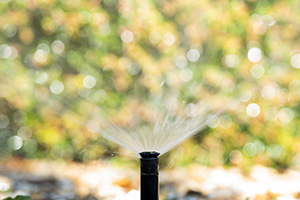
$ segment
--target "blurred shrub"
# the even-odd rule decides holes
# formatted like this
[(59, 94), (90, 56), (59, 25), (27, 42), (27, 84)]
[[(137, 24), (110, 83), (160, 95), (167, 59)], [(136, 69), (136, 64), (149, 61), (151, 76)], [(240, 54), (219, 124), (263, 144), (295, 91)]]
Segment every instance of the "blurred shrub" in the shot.
[(197, 162), (209, 165), (228, 164), (250, 166), (254, 163), (266, 164), (277, 167), (300, 166), (299, 130), (300, 66), (299, 35), (300, 13), (299, 15), (300, 2), (296, 0), (279, 1), (263, 0), (198, 1), (194, 0), (180, 1), (160, 1), (94, 0), (90, 1), (48, 0), (0, 0), (0, 100), (0, 156), (17, 155), (31, 157), (42, 157), (49, 156), (55, 159), (85, 161), (110, 156), (110, 151), (118, 151), (117, 145), (105, 142), (95, 130), (97, 117), (106, 112), (111, 117), (117, 113), (119, 121), (126, 120), (129, 108), (135, 108), (135, 99), (148, 99), (154, 96), (164, 94), (176, 94), (189, 103), (205, 98), (215, 99), (217, 108), (225, 108), (224, 99), (230, 97), (232, 103), (228, 112), (209, 124), (209, 134), (202, 138), (191, 139), (172, 152), (177, 154), (174, 162), (183, 164)]

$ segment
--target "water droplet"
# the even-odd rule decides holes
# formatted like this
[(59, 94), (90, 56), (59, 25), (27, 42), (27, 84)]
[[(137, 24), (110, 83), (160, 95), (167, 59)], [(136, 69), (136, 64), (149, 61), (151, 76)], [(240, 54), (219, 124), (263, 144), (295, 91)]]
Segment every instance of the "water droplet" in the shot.
[(162, 80), (161, 84), (160, 85), (161, 88), (165, 83), (165, 80)]

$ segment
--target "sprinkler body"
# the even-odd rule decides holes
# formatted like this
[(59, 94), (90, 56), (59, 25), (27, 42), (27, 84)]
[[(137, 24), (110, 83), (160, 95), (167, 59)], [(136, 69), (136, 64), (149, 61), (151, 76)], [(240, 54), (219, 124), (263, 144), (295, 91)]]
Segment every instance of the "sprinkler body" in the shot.
[(140, 157), (141, 163), (141, 175), (140, 184), (141, 200), (158, 200), (159, 198), (159, 177), (158, 179), (159, 171), (158, 173), (159, 168), (158, 163), (159, 158), (158, 160), (159, 153), (155, 152), (142, 152), (141, 154), (140, 152), (141, 158)]

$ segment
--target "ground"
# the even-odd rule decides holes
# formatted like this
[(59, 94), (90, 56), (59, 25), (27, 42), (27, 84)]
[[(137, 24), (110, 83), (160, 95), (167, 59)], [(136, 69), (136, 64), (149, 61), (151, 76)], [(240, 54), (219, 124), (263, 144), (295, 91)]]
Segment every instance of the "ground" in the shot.
[[(77, 200), (81, 199), (88, 200), (134, 200), (139, 199), (139, 170), (127, 167), (119, 167), (113, 166), (109, 163), (101, 161), (96, 161), (85, 164), (47, 161), (22, 159), (18, 158), (12, 158), (1, 162), (0, 167), (0, 198), (19, 195), (30, 195), (33, 200)], [(215, 168), (208, 168), (197, 164), (193, 164), (183, 168), (177, 168), (170, 170), (161, 170), (160, 174), (161, 190), (160, 189), (161, 199), (174, 200), (237, 200), (241, 199), (266, 200), (285, 200), (300, 199), (300, 172), (296, 170), (290, 169), (280, 174), (273, 169), (258, 165), (254, 167), (248, 175), (244, 175), (238, 168), (233, 168), (225, 169), (221, 167)]]

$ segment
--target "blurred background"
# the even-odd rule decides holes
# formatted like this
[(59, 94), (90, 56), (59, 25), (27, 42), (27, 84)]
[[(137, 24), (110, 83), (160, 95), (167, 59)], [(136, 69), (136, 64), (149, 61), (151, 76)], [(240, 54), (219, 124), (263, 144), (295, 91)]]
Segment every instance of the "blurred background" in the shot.
[(96, 160), (112, 165), (138, 169), (138, 163), (132, 158), (130, 152), (105, 139), (97, 132), (98, 120), (105, 117), (113, 119), (117, 124), (126, 124), (135, 108), (143, 113), (147, 101), (155, 96), (174, 95), (180, 100), (190, 103), (209, 98), (218, 109), (227, 108), (230, 101), (230, 108), (208, 125), (206, 129), (168, 153), (161, 157), (161, 169), (187, 168), (195, 164), (212, 168), (219, 166), (228, 167), (237, 167), (245, 174), (254, 166), (259, 164), (282, 171), (288, 169), (298, 169), (300, 165), (300, 121), (299, 117), (300, 81), (300, 1), (296, 0), (184, 0), (140, 1), (126, 0), (0, 0), (0, 153), (2, 164), (11, 163), (13, 167), (32, 160), (38, 162), (87, 164)]

